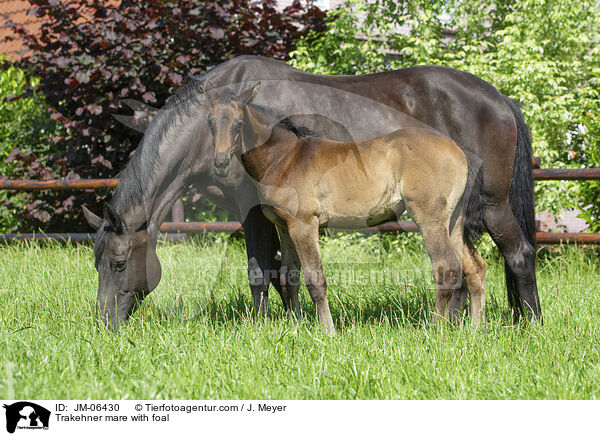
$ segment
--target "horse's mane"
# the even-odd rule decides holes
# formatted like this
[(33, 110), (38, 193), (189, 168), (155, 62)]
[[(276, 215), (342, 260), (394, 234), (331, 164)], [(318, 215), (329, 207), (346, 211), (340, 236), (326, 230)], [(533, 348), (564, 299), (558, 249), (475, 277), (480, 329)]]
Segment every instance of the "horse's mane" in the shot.
[(199, 96), (203, 95), (205, 92), (205, 86), (208, 72), (204, 72), (204, 73), (190, 77), (190, 80), (184, 85), (178, 89), (175, 93), (167, 99), (162, 109), (171, 109)]
[(205, 73), (194, 77), (167, 100), (161, 109), (157, 111), (145, 132), (142, 140), (125, 167), (118, 176), (120, 178), (120, 182), (115, 190), (111, 203), (118, 213), (122, 214), (131, 207), (142, 201), (143, 195), (155, 174), (156, 169), (160, 162), (159, 149), (161, 143), (173, 124), (184, 116), (189, 115), (194, 106), (204, 95)]
[(286, 129), (290, 131), (295, 134), (298, 138), (309, 137), (320, 137), (321, 135), (317, 132), (306, 127), (298, 124), (292, 121), (290, 117), (286, 117), (280, 121), (277, 125)]
[[(120, 178), (120, 182), (115, 190), (111, 203), (119, 214), (123, 214), (133, 206), (140, 203), (149, 185), (149, 181), (154, 178), (157, 166), (160, 164), (159, 147), (165, 137), (169, 132), (169, 127), (174, 125), (176, 121), (190, 114), (194, 107), (206, 101), (206, 93), (205, 84), (207, 77), (207, 72), (199, 75), (194, 76), (172, 96), (168, 98), (164, 106), (157, 112), (146, 130), (142, 141), (125, 167), (118, 176)], [(275, 124), (295, 134), (298, 138), (310, 136), (318, 137), (322, 135), (292, 120), (293, 116), (284, 116), (265, 106), (252, 103), (253, 107), (259, 109), (273, 120)], [(230, 103), (236, 96), (229, 88), (224, 87), (219, 93), (218, 98), (221, 103)]]

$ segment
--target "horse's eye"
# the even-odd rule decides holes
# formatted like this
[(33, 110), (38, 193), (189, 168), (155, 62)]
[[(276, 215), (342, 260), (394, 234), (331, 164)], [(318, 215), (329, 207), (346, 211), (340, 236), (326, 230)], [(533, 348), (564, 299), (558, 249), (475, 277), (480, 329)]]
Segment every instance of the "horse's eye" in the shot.
[(124, 261), (119, 261), (115, 262), (115, 267), (116, 271), (122, 272), (126, 267), (126, 262)]

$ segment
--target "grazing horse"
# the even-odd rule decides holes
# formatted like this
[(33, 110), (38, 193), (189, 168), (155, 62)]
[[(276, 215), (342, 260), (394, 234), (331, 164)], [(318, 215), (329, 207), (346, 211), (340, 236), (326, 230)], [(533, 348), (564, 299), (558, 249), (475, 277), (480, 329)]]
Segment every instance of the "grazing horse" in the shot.
[[(214, 146), (207, 122), (206, 93), (228, 87), (236, 94), (249, 83), (262, 82), (261, 97), (254, 102), (285, 115), (319, 114), (346, 128), (354, 141), (372, 138), (403, 128), (419, 127), (435, 131), (451, 139), (481, 160), (481, 167), (467, 202), (464, 227), (471, 236), (487, 230), (505, 258), (509, 305), (517, 317), (526, 314), (541, 318), (535, 273), (535, 232), (531, 144), (526, 125), (517, 105), (489, 84), (468, 73), (437, 66), (422, 66), (362, 76), (322, 76), (299, 71), (280, 61), (254, 56), (243, 56), (224, 63), (193, 79), (170, 98), (149, 123), (141, 143), (123, 171), (113, 197), (101, 217), (84, 208), (87, 221), (98, 230), (94, 249), (99, 279), (97, 310), (105, 326), (115, 327), (127, 319), (160, 279), (160, 266), (155, 251), (157, 231), (175, 201), (192, 184), (199, 187), (206, 197), (229, 211), (242, 222), (246, 241), (250, 282), (257, 313), (266, 314), (269, 282), (281, 293), (278, 253), (280, 246), (275, 226), (261, 212), (255, 187), (237, 160), (231, 162), (226, 178), (218, 176), (213, 165)], [(336, 136), (336, 130), (325, 126), (319, 135), (333, 140), (348, 140)]]
[[(484, 318), (485, 302), (485, 264), (462, 230), (464, 220), (462, 202), (470, 172), (472, 183), (477, 172), (469, 163), (465, 154), (452, 140), (419, 127), (405, 128), (374, 139), (357, 142), (341, 142), (310, 136), (301, 136), (282, 122), (274, 125), (268, 110), (251, 104), (260, 87), (260, 83), (236, 97), (227, 96), (216, 101), (209, 110), (209, 118), (215, 142), (215, 165), (237, 156), (252, 179), (256, 181), (260, 200), (265, 215), (277, 226), (282, 248), (282, 287), (289, 308), (299, 316), (298, 285), (290, 277), (298, 277), (300, 264), (304, 272), (305, 281), (323, 327), (334, 334), (334, 327), (327, 300), (326, 287), (318, 241), (318, 228), (337, 227), (360, 229), (396, 219), (406, 210), (417, 224), (432, 262), (436, 289), (436, 312), (443, 317), (448, 306), (452, 317), (458, 315), (462, 308), (461, 294), (454, 289), (463, 289), (461, 279), (463, 273), (470, 292), (474, 326), (478, 326)], [(221, 173), (226, 173), (226, 166), (220, 165)]]

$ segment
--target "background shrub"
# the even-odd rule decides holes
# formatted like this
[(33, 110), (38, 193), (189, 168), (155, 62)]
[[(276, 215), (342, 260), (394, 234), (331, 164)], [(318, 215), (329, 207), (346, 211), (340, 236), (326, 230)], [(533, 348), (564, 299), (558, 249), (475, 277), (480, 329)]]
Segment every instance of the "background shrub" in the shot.
[[(600, 71), (596, 71), (590, 83), (591, 87), (590, 97), (588, 101), (588, 106), (582, 115), (581, 123), (576, 125), (570, 136), (568, 155), (573, 162), (582, 167), (593, 168), (600, 168)], [(581, 212), (580, 217), (586, 220), (589, 225), (589, 232), (600, 232), (600, 183), (596, 181), (586, 181), (579, 184), (577, 200), (574, 204)]]
[[(48, 153), (48, 139), (53, 136), (58, 126), (48, 117), (47, 108), (43, 96), (38, 93), (22, 98), (14, 98), (26, 89), (34, 89), (38, 81), (34, 79), (28, 79), (24, 71), (16, 67), (10, 66), (0, 71), (0, 177), (18, 177), (24, 161), (28, 165), (35, 167), (46, 162)], [(5, 207), (0, 207), (0, 233), (13, 232), (20, 224), (14, 211), (27, 208), (26, 196), (2, 190), (0, 194), (0, 201)], [(37, 165), (34, 160), (38, 161)]]
[[(592, 74), (600, 68), (600, 3), (592, 0), (452, 0), (445, 2), (432, 2), (425, 0), (351, 0), (330, 15), (331, 21), (326, 32), (305, 37), (292, 54), (292, 63), (299, 68), (323, 74), (348, 74), (367, 73), (422, 64), (439, 64), (470, 72), (491, 83), (506, 95), (519, 101), (533, 136), (534, 154), (542, 158), (542, 167), (560, 167), (598, 166), (590, 155), (594, 146), (596, 160), (598, 148), (598, 95)], [(588, 195), (597, 182), (588, 183), (557, 181), (536, 184), (537, 209), (559, 214), (566, 207), (575, 205), (597, 211), (598, 196)], [(584, 145), (588, 148), (574, 159), (573, 149)], [(586, 213), (589, 224), (597, 225), (597, 217)], [(575, 143), (573, 137), (582, 134), (588, 138)], [(579, 195), (584, 192), (583, 207)]]

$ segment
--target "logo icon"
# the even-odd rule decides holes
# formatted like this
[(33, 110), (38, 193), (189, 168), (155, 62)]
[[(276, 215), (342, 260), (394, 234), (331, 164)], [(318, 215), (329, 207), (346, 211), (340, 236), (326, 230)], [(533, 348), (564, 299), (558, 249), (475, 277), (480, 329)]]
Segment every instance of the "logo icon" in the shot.
[(34, 403), (22, 401), (14, 403), (11, 405), (2, 405), (6, 410), (6, 426), (8, 433), (14, 433), (17, 428), (22, 429), (48, 429), (51, 412), (48, 410)]

